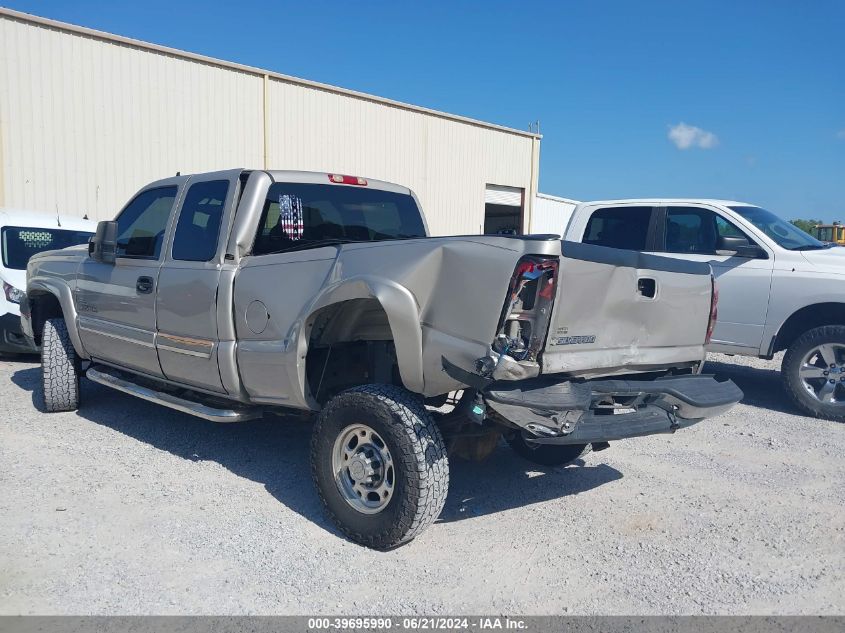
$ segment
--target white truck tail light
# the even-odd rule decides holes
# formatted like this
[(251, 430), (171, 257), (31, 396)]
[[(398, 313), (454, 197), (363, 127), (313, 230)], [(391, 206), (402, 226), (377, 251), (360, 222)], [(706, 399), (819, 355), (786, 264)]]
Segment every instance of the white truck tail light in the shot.
[(711, 295), (711, 300), (710, 311), (706, 334), (705, 341), (705, 345), (710, 343), (715, 326), (717, 322), (718, 308), (718, 296), (719, 298), (718, 288), (714, 277), (711, 274), (711, 286), (712, 290)]

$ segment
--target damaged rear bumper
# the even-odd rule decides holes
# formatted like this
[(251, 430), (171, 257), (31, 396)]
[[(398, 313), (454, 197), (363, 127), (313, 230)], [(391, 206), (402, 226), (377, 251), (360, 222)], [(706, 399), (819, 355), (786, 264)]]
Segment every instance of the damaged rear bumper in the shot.
[(530, 433), (533, 441), (540, 443), (571, 444), (589, 443), (671, 432), (725, 412), (742, 399), (744, 393), (731, 381), (718, 382), (713, 376), (685, 375), (647, 380), (602, 380), (574, 382), (543, 378), (514, 382), (496, 382), (485, 387), (481, 393), (487, 406), (508, 421)]

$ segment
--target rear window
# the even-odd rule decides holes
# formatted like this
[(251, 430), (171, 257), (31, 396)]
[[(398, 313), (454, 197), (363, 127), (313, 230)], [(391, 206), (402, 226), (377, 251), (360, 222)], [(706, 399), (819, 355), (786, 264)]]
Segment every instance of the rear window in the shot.
[(87, 243), (93, 233), (89, 232), (60, 229), (28, 227), (18, 227), (8, 226), (3, 228), (0, 238), (2, 245), (2, 261), (5, 268), (19, 270), (25, 270), (30, 257), (42, 251), (61, 249), (67, 247)]
[(361, 187), (297, 183), (274, 183), (269, 190), (252, 253), (258, 255), (317, 246), (328, 243), (361, 242), (426, 237), (420, 211), (411, 195)]
[(612, 207), (600, 209), (594, 212), (590, 218), (584, 236), (583, 242), (585, 243), (622, 249), (642, 251), (647, 249), (647, 240), (652, 211), (651, 207), (632, 207)]

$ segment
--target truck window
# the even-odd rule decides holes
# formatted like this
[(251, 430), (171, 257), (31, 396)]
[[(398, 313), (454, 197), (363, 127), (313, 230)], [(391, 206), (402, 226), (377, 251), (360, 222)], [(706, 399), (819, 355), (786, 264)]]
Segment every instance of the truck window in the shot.
[(168, 186), (147, 190), (141, 193), (128, 204), (117, 218), (117, 257), (159, 259), (164, 235), (177, 192), (177, 186)]
[(592, 214), (588, 222), (583, 239), (585, 243), (622, 249), (643, 251), (647, 249), (647, 240), (652, 211), (652, 207), (636, 206), (629, 207), (610, 207), (599, 209)]
[(182, 205), (172, 247), (172, 256), (174, 260), (191, 261), (210, 261), (216, 253), (222, 217), (229, 184), (226, 179), (195, 183), (189, 187)]
[(785, 221), (770, 211), (757, 207), (741, 205), (728, 207), (764, 233), (781, 247), (790, 250), (817, 250), (827, 248), (827, 246), (795, 226)]
[(680, 253), (715, 254), (716, 250), (716, 243), (719, 236), (747, 237), (744, 233), (727, 220), (708, 209), (693, 207), (668, 207), (666, 211), (666, 220), (664, 233), (665, 247), (665, 252)]
[(338, 242), (361, 242), (422, 237), (426, 235), (420, 211), (412, 195), (361, 187), (313, 184), (309, 183), (274, 183), (269, 189), (253, 248), (253, 254), (259, 255), (288, 250), (307, 248), (327, 241)]

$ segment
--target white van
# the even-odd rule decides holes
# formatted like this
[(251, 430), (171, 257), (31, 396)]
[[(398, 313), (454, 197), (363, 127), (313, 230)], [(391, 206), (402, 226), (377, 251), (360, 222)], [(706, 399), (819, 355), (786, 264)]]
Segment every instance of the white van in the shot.
[(62, 216), (11, 209), (0, 209), (0, 281), (3, 291), (0, 297), (0, 353), (35, 353), (38, 349), (21, 333), (19, 304), (23, 298), (26, 285), (26, 267), (30, 257), (36, 253), (86, 243), (96, 230), (96, 222), (69, 216)]

